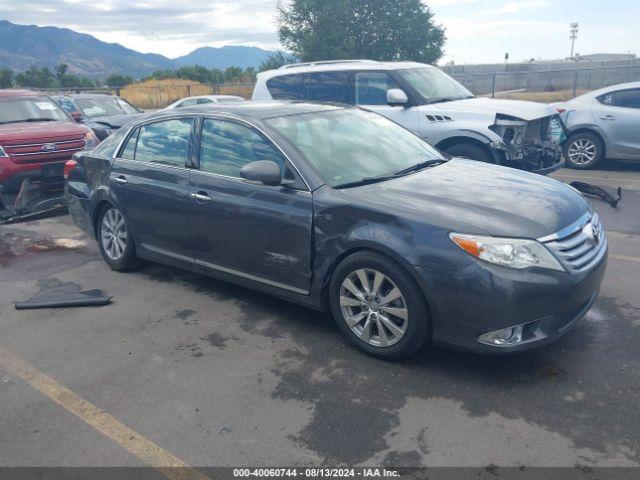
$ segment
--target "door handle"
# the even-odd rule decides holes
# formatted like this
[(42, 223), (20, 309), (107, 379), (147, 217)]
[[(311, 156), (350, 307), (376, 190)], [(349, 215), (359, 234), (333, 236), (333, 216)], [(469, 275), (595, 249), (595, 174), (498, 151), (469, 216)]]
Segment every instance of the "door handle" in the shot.
[(204, 192), (197, 192), (199, 193), (194, 193), (190, 194), (191, 198), (192, 198), (197, 201), (202, 202), (207, 202), (212, 201), (212, 198)]
[(125, 177), (121, 175), (122, 176), (114, 177), (112, 180), (119, 184), (123, 185), (128, 183), (128, 182)]

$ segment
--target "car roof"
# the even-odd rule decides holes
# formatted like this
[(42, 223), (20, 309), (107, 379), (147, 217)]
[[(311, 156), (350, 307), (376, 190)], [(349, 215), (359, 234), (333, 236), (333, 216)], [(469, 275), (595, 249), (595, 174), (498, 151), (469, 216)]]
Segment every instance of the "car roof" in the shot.
[(265, 101), (246, 101), (244, 102), (220, 103), (205, 104), (194, 106), (184, 107), (177, 110), (164, 110), (145, 117), (145, 120), (161, 118), (178, 115), (212, 113), (221, 113), (260, 121), (269, 118), (283, 116), (344, 109), (351, 107), (345, 106), (326, 104), (318, 104), (303, 102)]
[(335, 61), (311, 62), (286, 65), (275, 70), (271, 70), (259, 73), (257, 77), (261, 80), (267, 80), (274, 77), (298, 73), (306, 73), (322, 71), (339, 71), (362, 70), (374, 70), (378, 71), (383, 70), (387, 71), (414, 68), (436, 68), (431, 65), (415, 62), (399, 62), (363, 60), (337, 60)]
[(0, 98), (25, 97), (39, 97), (46, 96), (46, 94), (41, 92), (31, 90), (23, 89), (0, 89)]

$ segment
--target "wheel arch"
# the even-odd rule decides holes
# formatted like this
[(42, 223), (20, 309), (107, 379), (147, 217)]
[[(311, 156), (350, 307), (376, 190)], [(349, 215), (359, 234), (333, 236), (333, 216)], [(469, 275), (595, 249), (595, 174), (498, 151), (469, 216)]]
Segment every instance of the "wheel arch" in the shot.
[(335, 271), (342, 261), (351, 256), (357, 253), (368, 252), (383, 256), (398, 265), (401, 269), (407, 273), (419, 291), (427, 306), (430, 318), (433, 319), (433, 310), (423, 284), (416, 269), (402, 261), (402, 257), (398, 255), (386, 248), (375, 245), (356, 245), (344, 251), (333, 260), (325, 272), (321, 286), (321, 306), (323, 311), (329, 310), (329, 287)]
[(456, 135), (442, 140), (435, 145), (435, 147), (442, 151), (455, 145), (465, 144), (469, 144), (477, 147), (482, 149), (488, 156), (490, 158), (494, 159), (494, 156), (492, 152), (487, 143), (478, 138), (470, 136), (462, 135)]

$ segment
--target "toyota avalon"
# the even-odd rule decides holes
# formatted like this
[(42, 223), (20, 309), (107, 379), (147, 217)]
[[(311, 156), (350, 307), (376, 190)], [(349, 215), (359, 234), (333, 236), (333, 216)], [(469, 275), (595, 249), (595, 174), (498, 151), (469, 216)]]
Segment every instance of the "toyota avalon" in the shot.
[(419, 137), (382, 116), (356, 108), (302, 103), (250, 102), (166, 111), (140, 120), (115, 133), (93, 151), (77, 154), (65, 167), (67, 204), (76, 223), (97, 239), (103, 258), (113, 270), (132, 269), (140, 259), (173, 265), (269, 293), (314, 309), (330, 311), (340, 331), (357, 347), (381, 358), (396, 359), (410, 355), (429, 343), (446, 344), (482, 352), (514, 352), (550, 343), (582, 319), (595, 300), (606, 268), (607, 244), (603, 227), (588, 201), (577, 191), (553, 179), (513, 169), (456, 158), (447, 159)]

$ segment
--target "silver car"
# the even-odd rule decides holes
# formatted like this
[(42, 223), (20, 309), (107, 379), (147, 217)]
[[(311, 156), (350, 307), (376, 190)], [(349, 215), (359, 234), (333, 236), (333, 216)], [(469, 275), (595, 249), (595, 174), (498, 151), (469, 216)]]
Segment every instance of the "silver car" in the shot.
[(592, 169), (605, 158), (640, 161), (640, 82), (621, 84), (590, 92), (564, 103), (554, 103), (571, 135), (564, 146), (564, 154), (567, 166), (577, 169)]

